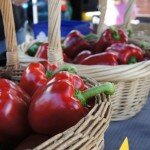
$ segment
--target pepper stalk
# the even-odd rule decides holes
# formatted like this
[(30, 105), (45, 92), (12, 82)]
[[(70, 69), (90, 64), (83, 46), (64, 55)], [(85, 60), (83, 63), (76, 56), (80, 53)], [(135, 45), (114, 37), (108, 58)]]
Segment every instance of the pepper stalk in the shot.
[(105, 93), (107, 95), (113, 95), (115, 92), (115, 85), (113, 83), (107, 82), (101, 85), (95, 86), (91, 88), (84, 91), (76, 91), (75, 96), (76, 98), (80, 100), (83, 106), (86, 106), (89, 99), (102, 93)]
[(56, 74), (62, 71), (68, 71), (70, 73), (77, 74), (77, 68), (75, 66), (69, 65), (62, 65), (62, 66), (54, 71), (47, 71), (46, 74), (47, 77), (50, 78)]

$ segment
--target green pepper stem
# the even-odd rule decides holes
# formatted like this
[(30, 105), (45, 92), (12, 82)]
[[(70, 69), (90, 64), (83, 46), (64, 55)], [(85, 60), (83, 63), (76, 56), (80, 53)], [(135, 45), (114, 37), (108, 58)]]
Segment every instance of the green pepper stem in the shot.
[(69, 65), (62, 65), (60, 68), (55, 71), (54, 70), (54, 74), (56, 74), (61, 71), (68, 71), (70, 73), (77, 74), (77, 68), (75, 66)]
[(110, 27), (112, 35), (113, 38), (117, 41), (119, 41), (121, 37), (120, 36), (117, 29), (114, 27)]
[(140, 47), (144, 50), (148, 47), (148, 43), (144, 41), (142, 41)]
[(50, 78), (55, 74), (51, 71), (46, 71), (46, 77), (48, 78)]
[(90, 98), (91, 98), (98, 95), (102, 93), (105, 93), (107, 95), (113, 95), (115, 91), (115, 85), (113, 83), (107, 82), (103, 84), (98, 86), (93, 87), (84, 91), (77, 91), (75, 95), (76, 98), (80, 100), (83, 106), (86, 106), (87, 102), (89, 99)]
[(131, 57), (128, 62), (128, 64), (133, 64), (137, 62), (137, 58), (135, 57)]
[(132, 29), (127, 29), (127, 34), (130, 39), (133, 33)]
[(85, 40), (89, 41), (93, 40), (91, 41), (95, 40), (98, 40), (100, 38), (95, 34), (89, 33), (91, 34), (86, 35), (84, 38)]
[(77, 74), (77, 68), (74, 66), (68, 65), (64, 65), (54, 71), (48, 71), (46, 72), (46, 76), (49, 78), (62, 71), (68, 71), (70, 73)]

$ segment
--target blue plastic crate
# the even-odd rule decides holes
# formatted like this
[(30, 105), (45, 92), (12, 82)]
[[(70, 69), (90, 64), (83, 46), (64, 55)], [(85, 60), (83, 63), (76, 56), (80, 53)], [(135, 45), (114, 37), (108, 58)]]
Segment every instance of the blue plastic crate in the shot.
[[(90, 24), (89, 22), (77, 21), (62, 21), (61, 24), (61, 36), (64, 37), (65, 37), (70, 31), (75, 29), (80, 31), (81, 33), (85, 35), (90, 33)], [(38, 34), (42, 31), (43, 32), (47, 35), (48, 35), (48, 22), (41, 22), (37, 24), (33, 24), (32, 27), (34, 34), (35, 38), (36, 38)]]

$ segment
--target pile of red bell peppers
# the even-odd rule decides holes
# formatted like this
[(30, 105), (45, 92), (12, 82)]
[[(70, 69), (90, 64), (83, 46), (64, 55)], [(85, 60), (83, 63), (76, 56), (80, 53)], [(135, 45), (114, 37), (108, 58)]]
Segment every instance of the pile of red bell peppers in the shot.
[(67, 55), (69, 62), (77, 64), (90, 65), (112, 65), (112, 66), (124, 64), (131, 64), (145, 60), (144, 59), (144, 53), (141, 48), (132, 44), (128, 44), (128, 38), (126, 34), (123, 30), (119, 29), (118, 30), (114, 28), (110, 28), (106, 30), (102, 33), (101, 37), (96, 39), (94, 35), (91, 35), (90, 38), (85, 37), (77, 32), (78, 31), (72, 31), (67, 37), (64, 41), (64, 45), (63, 52)]
[[(90, 65), (113, 65), (111, 66), (126, 64), (131, 64), (145, 60), (147, 60), (147, 58), (141, 48), (133, 44), (129, 44), (127, 33), (120, 29), (116, 29), (115, 27), (111, 27), (111, 28), (106, 29), (102, 34), (100, 38), (96, 35), (94, 34), (90, 34), (86, 36), (82, 35), (79, 31), (75, 30), (71, 31), (67, 36), (62, 43), (62, 45), (64, 60), (66, 62), (77, 64)], [(34, 56), (40, 58), (47, 59), (47, 57), (48, 43), (42, 43), (42, 44), (38, 42), (33, 45), (29, 48), (27, 52), (31, 53), (35, 52)]]
[(46, 135), (50, 137), (64, 131), (70, 127), (74, 125), (88, 113), (95, 104), (95, 96), (101, 93), (104, 93), (110, 95), (114, 93), (115, 89), (114, 85), (108, 82), (98, 86), (89, 87), (84, 80), (80, 76), (76, 74), (76, 68), (69, 66), (63, 66), (59, 68), (57, 65), (51, 64), (46, 61), (43, 61), (29, 64), (29, 65), (23, 72), (20, 81), (18, 85), (8, 79), (0, 78), (0, 129), (0, 145), (6, 143), (4, 142), (12, 141), (19, 138), (23, 138), (28, 135), (35, 134), (42, 134)]

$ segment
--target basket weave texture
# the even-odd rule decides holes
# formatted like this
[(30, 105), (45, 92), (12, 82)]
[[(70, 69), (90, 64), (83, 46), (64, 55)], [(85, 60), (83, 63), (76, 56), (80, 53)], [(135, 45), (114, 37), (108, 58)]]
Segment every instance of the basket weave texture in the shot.
[[(95, 104), (91, 111), (87, 115), (87, 116), (82, 119), (74, 126), (70, 128), (64, 132), (57, 135), (51, 138), (47, 141), (33, 149), (38, 150), (48, 149), (51, 150), (58, 150), (56, 149), (63, 150), (69, 149), (74, 150), (74, 149), (91, 150), (104, 150), (104, 135), (107, 128), (108, 128), (111, 116), (111, 104), (110, 97), (104, 94), (95, 97)], [(18, 82), (22, 73), (22, 69), (19, 64), (19, 63), (16, 39), (14, 24), (12, 9), (11, 0), (3, 1), (5, 0), (0, 0), (0, 8), (2, 13), (4, 24), (6, 41), (7, 51), (7, 66), (0, 71), (0, 76), (6, 74), (13, 82)], [(57, 26), (55, 20), (51, 25), (49, 29), (49, 45), (50, 45), (48, 53), (48, 59), (51, 63), (55, 63), (59, 65), (63, 64), (62, 58), (62, 54), (60, 40), (60, 34), (59, 30), (60, 26), (60, 8), (61, 0), (48, 0), (49, 5), (49, 17), (52, 21), (54, 19), (58, 20)], [(83, 77), (87, 85), (91, 87), (98, 84), (95, 80)], [(51, 13), (56, 9), (55, 13)], [(14, 56), (12, 57), (9, 56)]]
[(143, 107), (147, 100), (150, 89), (150, 61), (147, 61), (143, 62), (128, 66), (127, 65), (123, 66), (116, 67), (98, 66), (79, 66), (78, 64), (77, 68), (82, 75), (84, 73), (100, 82), (111, 81), (115, 83), (117, 89), (115, 94), (111, 97), (113, 110), (112, 112), (112, 116), (111, 120), (115, 121), (128, 119), (136, 115)]
[[(80, 65), (76, 67), (80, 70), (81, 75), (83, 73), (86, 73), (91, 77), (95, 79), (99, 82), (111, 81), (115, 83), (117, 88), (116, 94), (112, 96), (112, 108), (113, 106), (112, 118), (111, 120), (115, 121), (128, 119), (136, 115), (143, 107), (146, 102), (147, 99), (150, 91), (150, 60), (146, 61), (145, 61), (130, 65), (126, 65), (112, 66), (90, 66), (86, 67)], [(150, 25), (145, 23), (141, 23), (136, 25), (130, 24), (132, 11), (134, 6), (135, 0), (130, 0), (128, 3), (127, 9), (124, 18), (124, 24), (120, 27), (126, 31), (128, 28), (132, 30), (132, 35), (130, 39), (129, 38), (129, 43), (132, 43), (138, 46), (141, 46), (141, 41), (145, 41), (149, 44), (146, 46), (145, 51), (148, 54), (150, 54), (150, 44), (149, 46), (150, 40)], [(101, 34), (103, 29), (104, 28), (100, 28), (99, 34)], [(101, 27), (103, 23), (104, 22), (100, 22), (99, 26)]]

